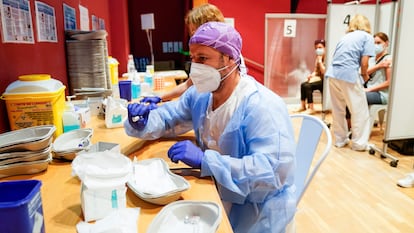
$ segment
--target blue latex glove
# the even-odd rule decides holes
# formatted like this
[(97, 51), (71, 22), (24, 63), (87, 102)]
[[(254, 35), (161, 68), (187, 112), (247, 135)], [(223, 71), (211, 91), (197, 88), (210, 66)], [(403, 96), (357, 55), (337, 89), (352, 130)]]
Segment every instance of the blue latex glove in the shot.
[(131, 126), (135, 129), (139, 130), (143, 130), (144, 129), (146, 124), (147, 124), (149, 113), (151, 110), (157, 108), (157, 107), (154, 103), (155, 107), (151, 105), (154, 105), (152, 104), (145, 104), (133, 103), (128, 105), (128, 119)]
[(184, 140), (186, 141), (181, 141), (174, 144), (168, 151), (168, 156), (171, 160), (172, 162), (177, 163), (181, 161), (190, 166), (193, 168), (200, 168), (201, 166), (202, 157), (204, 156), (204, 152), (198, 147), (188, 140)]
[(157, 96), (153, 96), (151, 97), (145, 97), (139, 102), (144, 103), (157, 104), (161, 102), (163, 100), (159, 97)]

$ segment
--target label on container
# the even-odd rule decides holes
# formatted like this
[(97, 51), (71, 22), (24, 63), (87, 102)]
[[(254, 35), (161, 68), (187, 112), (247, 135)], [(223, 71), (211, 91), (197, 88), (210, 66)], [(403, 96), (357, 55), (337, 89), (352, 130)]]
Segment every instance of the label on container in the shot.
[(54, 124), (53, 106), (51, 101), (42, 101), (38, 102), (31, 102), (13, 103), (9, 104), (8, 108), (8, 112), (10, 121), (11, 129), (13, 130), (42, 125), (49, 125)]

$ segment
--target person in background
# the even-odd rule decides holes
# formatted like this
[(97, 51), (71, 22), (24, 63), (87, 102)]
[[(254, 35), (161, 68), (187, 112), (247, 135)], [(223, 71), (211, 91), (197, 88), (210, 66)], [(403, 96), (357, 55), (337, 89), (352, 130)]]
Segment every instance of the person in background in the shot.
[(287, 74), (285, 81), (287, 82), (288, 87), (288, 91), (287, 96), (290, 97), (299, 97), (300, 93), (300, 84), (306, 80), (307, 80), (307, 77), (311, 74), (311, 70), (308, 69), (307, 64), (305, 59), (300, 59), (297, 68), (296, 68)]
[[(194, 8), (188, 12), (185, 18), (185, 23), (187, 26), (190, 36), (192, 36), (198, 27), (207, 22), (224, 22), (224, 17), (222, 13), (219, 8), (212, 4), (206, 3)], [(193, 85), (191, 78), (190, 78), (185, 81), (181, 83), (176, 87), (168, 92), (164, 93), (159, 96), (151, 97), (144, 97), (141, 102), (149, 102), (155, 104), (157, 104), (162, 101), (165, 102), (176, 98), (182, 95), (189, 87)], [(241, 58), (241, 64), (239, 68), (244, 72), (247, 73), (247, 69), (245, 65), (242, 56)]]
[(301, 84), (301, 106), (298, 112), (306, 111), (306, 100), (308, 105), (308, 114), (312, 114), (316, 111), (314, 110), (313, 97), (313, 91), (318, 90), (323, 94), (323, 80), (325, 72), (325, 64), (324, 66), (325, 59), (325, 40), (315, 40), (314, 44), (316, 56), (315, 63), (314, 71), (308, 76), (306, 81)]
[[(224, 17), (222, 13), (216, 6), (212, 4), (207, 3), (199, 6), (189, 11), (185, 18), (185, 23), (187, 26), (190, 36), (192, 36), (198, 27), (207, 22), (214, 21), (220, 22), (224, 22)], [(191, 79), (187, 79), (187, 80), (180, 84), (176, 87), (170, 91), (159, 96), (160, 101), (166, 101), (171, 100), (180, 96), (186, 90), (192, 85)]]
[(377, 104), (388, 104), (388, 91), (391, 80), (392, 70), (391, 66), (392, 60), (392, 56), (388, 52), (389, 42), (388, 35), (382, 32), (379, 32), (374, 35), (375, 49), (376, 56), (371, 58), (369, 61), (369, 67), (367, 71), (369, 76), (369, 80), (365, 84), (366, 88), (365, 88), (368, 105)]
[(180, 161), (193, 168), (200, 169), (201, 176), (213, 176), (234, 232), (249, 232), (253, 233), (272, 232), (284, 232), (286, 226), (293, 218), (296, 208), (293, 184), (296, 146), (292, 124), (286, 105), (280, 97), (248, 75), (239, 70), (242, 42), (240, 34), (230, 25), (220, 22), (208, 22), (199, 27), (189, 41), (191, 64), (190, 77), (194, 85), (189, 88), (178, 100), (166, 102), (153, 110), (149, 104), (133, 103), (128, 105), (128, 119), (124, 125), (127, 135), (153, 141), (161, 137), (173, 137), (192, 130), (195, 134), (195, 143), (187, 140), (177, 142), (168, 151), (168, 157), (175, 163)]
[[(389, 40), (387, 34), (379, 32), (374, 35), (375, 49), (376, 56), (369, 59), (369, 63), (367, 72), (369, 76), (369, 80), (364, 84), (365, 88), (367, 101), (368, 105), (377, 104), (388, 104), (388, 91), (391, 80), (392, 70), (391, 66), (392, 62), (392, 56), (388, 52)], [(351, 115), (348, 108), (346, 108), (346, 117), (348, 126), (348, 130), (351, 130)]]
[(329, 83), (329, 88), (332, 106), (333, 125), (333, 130), (335, 141), (335, 146), (340, 148), (345, 146), (349, 143), (347, 122), (345, 117), (346, 113), (346, 107), (348, 107), (351, 114), (352, 149), (358, 151), (364, 151), (368, 149), (368, 141), (370, 133), (370, 124), (366, 124), (369, 120), (369, 114), (367, 101), (364, 88), (360, 78), (361, 75), (365, 83), (369, 80), (368, 69), (368, 62), (369, 58), (375, 56), (375, 50), (374, 39), (371, 34), (371, 28), (369, 20), (363, 15), (357, 14), (350, 21), (347, 32), (338, 43), (335, 49), (332, 61), (325, 74), (325, 78), (330, 78)]

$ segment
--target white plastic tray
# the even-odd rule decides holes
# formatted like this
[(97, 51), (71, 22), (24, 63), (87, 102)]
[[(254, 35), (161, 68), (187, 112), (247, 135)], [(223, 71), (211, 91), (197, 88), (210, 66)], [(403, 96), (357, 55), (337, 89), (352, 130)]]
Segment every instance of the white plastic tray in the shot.
[(180, 232), (215, 233), (222, 219), (221, 208), (216, 202), (196, 201), (187, 201), (183, 200), (174, 202), (167, 205), (160, 211), (151, 223), (146, 233), (157, 233)]
[[(138, 188), (135, 179), (135, 171), (131, 178), (127, 183), (128, 187), (140, 198), (145, 201), (155, 204), (160, 205), (165, 205), (174, 201), (178, 200), (180, 197), (182, 192), (189, 189), (190, 185), (186, 179), (181, 176), (175, 174), (170, 171), (167, 163), (163, 159), (159, 158), (152, 158), (154, 159), (149, 159), (138, 161), (134, 161), (133, 164), (138, 163), (142, 165), (148, 165), (154, 162), (161, 161), (162, 167), (171, 180), (175, 183), (176, 188), (167, 192), (155, 194), (148, 193), (143, 191)], [(159, 185), (159, 182), (154, 182), (154, 185)]]
[(73, 160), (76, 156), (76, 153), (88, 148), (90, 145), (91, 138), (93, 133), (93, 130), (89, 128), (81, 129), (74, 130), (64, 133), (57, 138), (53, 143), (52, 151), (53, 153), (53, 157), (59, 159)]

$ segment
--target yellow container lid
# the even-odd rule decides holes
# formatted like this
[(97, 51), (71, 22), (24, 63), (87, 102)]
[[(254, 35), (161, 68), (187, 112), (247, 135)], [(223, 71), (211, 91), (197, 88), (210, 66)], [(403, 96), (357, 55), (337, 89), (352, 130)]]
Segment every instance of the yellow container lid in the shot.
[(29, 75), (25, 75), (19, 76), (17, 80), (11, 83), (6, 89), (4, 95), (11, 94), (23, 94), (44, 93), (53, 93), (58, 91), (65, 87), (61, 81), (51, 78), (51, 75), (47, 74), (31, 74)]
[(17, 78), (21, 81), (36, 81), (45, 80), (49, 80), (51, 79), (51, 75), (47, 74), (32, 74), (28, 75), (22, 75)]

